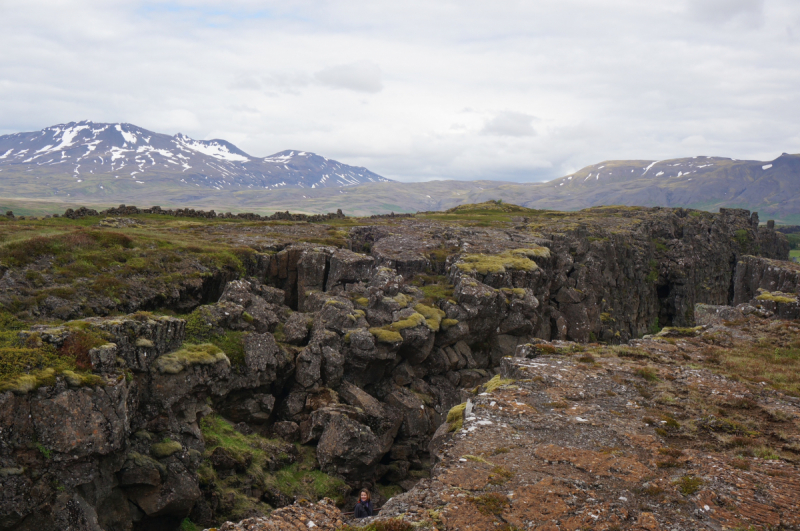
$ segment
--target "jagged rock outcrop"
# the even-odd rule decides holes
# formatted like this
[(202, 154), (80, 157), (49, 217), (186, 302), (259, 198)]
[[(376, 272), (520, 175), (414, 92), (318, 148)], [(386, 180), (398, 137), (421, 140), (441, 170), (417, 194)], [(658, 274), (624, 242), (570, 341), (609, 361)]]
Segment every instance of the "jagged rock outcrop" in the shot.
[[(242, 433), (257, 431), (315, 446), (319, 469), (356, 487), (383, 479), (406, 486), (430, 467), (429, 441), (467, 392), (496, 375), (504, 357), (535, 350), (535, 339), (623, 343), (662, 325), (693, 326), (695, 303), (722, 305), (740, 301), (779, 315), (796, 307), (797, 273), (773, 260), (787, 257), (788, 247), (782, 235), (758, 227), (757, 216), (734, 209), (714, 215), (679, 209), (604, 209), (546, 223), (527, 221), (513, 229), (451, 225), (415, 218), (397, 218), (395, 226), (356, 227), (349, 232), (349, 250), (307, 241), (281, 244), (249, 257), (239, 270), (206, 270), (186, 319), (137, 313), (126, 317), (93, 317), (60, 326), (36, 326), (19, 334), (22, 340), (61, 349), (78, 330), (91, 330), (104, 340), (87, 350), (82, 372), (55, 372), (0, 393), (0, 529), (54, 529), (71, 520), (76, 529), (145, 529), (176, 524), (190, 513), (213, 523), (218, 507), (236, 505), (236, 494), (222, 501), (197, 479), (203, 461), (226, 477), (246, 471), (253, 462), (218, 447), (209, 453), (199, 423), (214, 412), (238, 426)], [(276, 507), (293, 501), (277, 490), (248, 484), (247, 496)], [(774, 294), (779, 290), (794, 293), (794, 305)]]

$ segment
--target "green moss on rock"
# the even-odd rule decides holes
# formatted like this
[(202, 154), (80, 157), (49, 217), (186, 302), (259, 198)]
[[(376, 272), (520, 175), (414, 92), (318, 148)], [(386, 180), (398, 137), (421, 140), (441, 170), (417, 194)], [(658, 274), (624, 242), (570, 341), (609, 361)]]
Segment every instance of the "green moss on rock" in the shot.
[(403, 342), (402, 336), (397, 331), (380, 328), (370, 328), (369, 331), (376, 339), (378, 342), (385, 343), (390, 343), (390, 344)]
[(768, 301), (787, 304), (792, 303), (797, 303), (798, 301), (797, 297), (794, 297), (789, 294), (784, 293), (780, 292), (763, 292), (756, 297), (757, 300)]
[(182, 446), (179, 442), (166, 439), (160, 443), (153, 444), (150, 449), (150, 452), (152, 456), (158, 459), (163, 459), (183, 450)]
[(466, 402), (455, 406), (449, 410), (447, 415), (446, 420), (449, 426), (449, 432), (456, 432), (462, 428), (463, 424), (464, 417), (464, 413), (466, 406)]
[(76, 387), (85, 387), (103, 386), (107, 383), (104, 378), (98, 375), (89, 373), (79, 373), (69, 370), (64, 370), (62, 374), (69, 385)]
[(507, 250), (495, 255), (481, 254), (469, 254), (462, 256), (460, 262), (457, 263), (457, 267), (462, 271), (472, 271), (480, 274), (501, 273), (511, 270), (533, 271), (538, 269), (538, 265), (529, 258), (534, 257), (550, 257), (550, 249), (543, 247), (538, 248), (528, 248)]
[(446, 331), (447, 330), (451, 327), (456, 325), (460, 322), (456, 319), (443, 319), (440, 324), (441, 328), (442, 329)]
[(484, 384), (485, 392), (491, 392), (501, 387), (512, 384), (516, 381), (512, 379), (504, 379), (499, 375), (495, 375), (494, 377)]
[(398, 293), (393, 299), (395, 301), (399, 304), (401, 308), (406, 308), (414, 299), (402, 293)]
[(437, 308), (428, 306), (423, 304), (417, 304), (414, 308), (414, 310), (425, 318), (426, 324), (431, 331), (435, 332), (439, 331), (442, 320), (445, 316), (445, 312)]
[(177, 374), (189, 367), (195, 365), (212, 365), (221, 362), (230, 365), (230, 361), (223, 351), (213, 344), (208, 343), (197, 345), (186, 345), (180, 350), (161, 356), (156, 360), (155, 366), (161, 374)]
[(415, 312), (408, 317), (392, 323), (388, 326), (396, 332), (405, 329), (412, 328), (426, 324), (425, 318), (421, 313)]

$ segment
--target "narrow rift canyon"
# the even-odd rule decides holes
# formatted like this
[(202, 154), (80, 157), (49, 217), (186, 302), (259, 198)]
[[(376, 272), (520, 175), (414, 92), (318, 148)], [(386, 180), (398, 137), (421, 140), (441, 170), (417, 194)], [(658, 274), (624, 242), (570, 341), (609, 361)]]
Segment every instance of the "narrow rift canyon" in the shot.
[[(722, 209), (718, 214), (678, 208), (600, 207), (574, 212), (538, 211), (492, 201), (441, 212), (349, 218), (340, 214), (258, 216), (123, 206), (102, 212), (80, 209), (44, 218), (0, 216), (0, 530), (193, 530), (362, 529), (366, 530), (797, 529), (800, 488), (800, 267), (790, 261), (787, 238), (746, 210)], [(362, 522), (347, 522), (359, 488), (369, 488), (382, 513)]]

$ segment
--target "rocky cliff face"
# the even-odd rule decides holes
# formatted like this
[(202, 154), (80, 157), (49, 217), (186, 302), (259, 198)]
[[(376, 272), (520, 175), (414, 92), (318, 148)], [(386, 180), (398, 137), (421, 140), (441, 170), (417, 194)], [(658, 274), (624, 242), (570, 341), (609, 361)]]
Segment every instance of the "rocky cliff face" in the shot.
[[(523, 352), (532, 339), (622, 343), (663, 325), (693, 326), (695, 303), (728, 304), (769, 275), (759, 263), (789, 255), (784, 236), (758, 226), (757, 216), (735, 209), (715, 215), (678, 209), (599, 209), (488, 227), (450, 223), (418, 217), (351, 227), (344, 248), (302, 240), (303, 231), (318, 230), (307, 223), (291, 226), (294, 242), (267, 242), (257, 228), (236, 233), (237, 243), (257, 249), (240, 279), (227, 282), (218, 299), (181, 318), (140, 313), (119, 317), (93, 317), (56, 326), (36, 325), (17, 333), (19, 343), (32, 352), (72, 353), (78, 365), (69, 370), (41, 363), (3, 382), (0, 411), (0, 529), (175, 529), (185, 516), (209, 526), (245, 506), (257, 512), (293, 502), (281, 484), (269, 483), (267, 473), (300, 461), (292, 441), (315, 447), (317, 468), (355, 488), (381, 481), (409, 488), (430, 468), (429, 441), (454, 406), (464, 401), (465, 393), (498, 373), (502, 358)], [(237, 426), (209, 440), (209, 423), (223, 420)], [(4, 278), (24, 282), (25, 269), (10, 269)], [(207, 272), (207, 279), (234, 272)]]

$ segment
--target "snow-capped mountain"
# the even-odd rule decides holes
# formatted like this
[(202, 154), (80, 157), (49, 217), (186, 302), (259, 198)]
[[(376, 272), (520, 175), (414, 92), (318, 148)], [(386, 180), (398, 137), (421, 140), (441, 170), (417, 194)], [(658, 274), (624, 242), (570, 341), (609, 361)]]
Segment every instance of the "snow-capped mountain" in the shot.
[(125, 181), (145, 187), (149, 184), (169, 184), (189, 187), (233, 191), (252, 189), (343, 187), (389, 180), (361, 167), (350, 166), (309, 152), (294, 150), (283, 151), (263, 158), (252, 157), (225, 140), (194, 140), (180, 133), (173, 136), (155, 133), (128, 123), (111, 124), (83, 121), (52, 126), (39, 131), (0, 136), (0, 180), (27, 175), (37, 179), (36, 185), (40, 187), (50, 186), (54, 194), (77, 188), (84, 188), (90, 183), (101, 191), (108, 186), (117, 189)]

